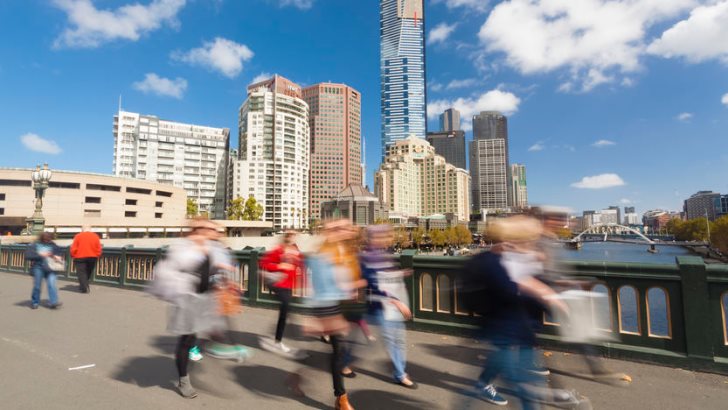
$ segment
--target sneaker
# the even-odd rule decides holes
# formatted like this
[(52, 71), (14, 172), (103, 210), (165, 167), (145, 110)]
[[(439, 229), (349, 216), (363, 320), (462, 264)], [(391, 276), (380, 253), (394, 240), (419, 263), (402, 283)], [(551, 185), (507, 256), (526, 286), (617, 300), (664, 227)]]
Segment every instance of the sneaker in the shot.
[(31, 309), (36, 310), (40, 307), (39, 306), (38, 304), (32, 304), (31, 307)]
[(189, 351), (189, 359), (193, 361), (200, 361), (203, 357), (198, 346), (193, 346)]
[(485, 401), (495, 405), (504, 406), (508, 404), (507, 400), (499, 394), (493, 384), (489, 384), (479, 389), (479, 394), (481, 398)]
[(49, 305), (49, 308), (52, 309), (56, 309), (60, 308), (63, 304), (62, 302), (57, 302), (57, 303)]
[(276, 342), (275, 345), (276, 348), (281, 352), (285, 354), (290, 354), (292, 351), (293, 350), (282, 343), (284, 342)]
[(550, 374), (550, 370), (544, 367), (539, 366), (535, 366), (529, 370), (530, 373), (542, 376), (549, 376)]

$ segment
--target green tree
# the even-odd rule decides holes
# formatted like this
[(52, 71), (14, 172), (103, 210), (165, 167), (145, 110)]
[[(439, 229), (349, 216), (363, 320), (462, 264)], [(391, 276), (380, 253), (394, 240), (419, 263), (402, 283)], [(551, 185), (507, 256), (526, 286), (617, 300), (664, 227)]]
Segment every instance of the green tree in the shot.
[(464, 245), (468, 245), (472, 243), (472, 235), (468, 228), (462, 225), (458, 225), (454, 228), (455, 234), (456, 242), (458, 246)]
[(394, 240), (395, 244), (402, 248), (408, 248), (411, 244), (409, 234), (404, 227), (401, 226), (394, 229)]
[(716, 248), (718, 248), (721, 252), (728, 253), (728, 214), (716, 220), (711, 226), (711, 245)]
[(199, 214), (199, 207), (196, 200), (193, 198), (188, 198), (186, 204), (186, 216), (189, 218), (196, 216)]
[(418, 248), (423, 242), (425, 235), (425, 230), (421, 227), (416, 227), (411, 233), (412, 241), (414, 245)]
[[(702, 217), (685, 221), (674, 219), (668, 222), (667, 227), (668, 231), (674, 235), (676, 240), (683, 241), (704, 241), (708, 239), (708, 222), (706, 218)], [(711, 226), (711, 231), (713, 230)]]
[(452, 227), (450, 227), (444, 230), (445, 240), (446, 244), (450, 246), (456, 246), (457, 244), (457, 239), (458, 239), (456, 230)]
[(228, 220), (242, 220), (243, 218), (245, 206), (244, 199), (239, 196), (232, 200), (229, 205), (226, 212)]
[(253, 195), (249, 195), (249, 198), (245, 202), (245, 203), (242, 215), (242, 220), (249, 221), (260, 221), (264, 212), (262, 205), (257, 202)]
[(435, 249), (444, 247), (446, 243), (446, 238), (445, 234), (442, 230), (436, 229), (431, 229), (428, 234)]

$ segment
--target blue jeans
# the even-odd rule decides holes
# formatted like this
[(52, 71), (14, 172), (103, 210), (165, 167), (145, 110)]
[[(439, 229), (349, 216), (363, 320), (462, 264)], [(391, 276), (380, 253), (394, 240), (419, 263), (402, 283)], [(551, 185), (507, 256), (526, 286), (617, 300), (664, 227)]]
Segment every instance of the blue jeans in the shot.
[(406, 330), (404, 321), (398, 321), (384, 320), (383, 313), (380, 309), (374, 316), (373, 322), (381, 326), (381, 332), (385, 345), (394, 368), (393, 375), (394, 379), (398, 382), (402, 381), (407, 376), (406, 371), (407, 354), (406, 349)]
[(41, 264), (36, 264), (30, 268), (34, 281), (31, 299), (33, 305), (40, 305), (41, 287), (43, 279), (45, 278), (48, 290), (49, 301), (51, 305), (57, 304), (58, 300), (56, 284), (56, 273), (45, 269)]
[(488, 338), (495, 350), (489, 355), (483, 371), (479, 378), (479, 385), (484, 386), (492, 383), (496, 377), (502, 376), (512, 389), (521, 402), (523, 410), (528, 410), (538, 408), (529, 398), (526, 386), (532, 386), (537, 387), (542, 385), (543, 379), (529, 371), (533, 367), (535, 356), (533, 347), (527, 344), (520, 344), (508, 338), (496, 336)]

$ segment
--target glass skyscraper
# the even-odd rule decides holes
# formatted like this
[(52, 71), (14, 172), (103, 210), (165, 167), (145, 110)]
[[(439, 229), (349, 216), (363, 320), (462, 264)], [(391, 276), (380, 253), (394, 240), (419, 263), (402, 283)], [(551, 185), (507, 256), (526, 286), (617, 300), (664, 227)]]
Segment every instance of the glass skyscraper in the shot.
[(382, 143), (382, 158), (384, 158), (388, 146), (413, 134), (418, 137), (425, 138), (426, 130), (426, 111), (424, 13), (423, 0), (380, 0), (380, 48)]

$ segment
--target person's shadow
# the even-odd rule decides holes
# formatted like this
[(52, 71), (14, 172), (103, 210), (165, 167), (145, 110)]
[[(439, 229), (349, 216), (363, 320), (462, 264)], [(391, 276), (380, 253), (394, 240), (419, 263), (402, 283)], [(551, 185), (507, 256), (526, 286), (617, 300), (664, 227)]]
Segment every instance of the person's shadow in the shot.
[(176, 391), (174, 381), (177, 377), (173, 358), (166, 356), (154, 356), (150, 357), (135, 357), (127, 359), (113, 375), (112, 377), (116, 380), (138, 386), (142, 388), (156, 387), (158, 386), (165, 389)]
[(358, 409), (386, 409), (409, 410), (425, 410), (436, 409), (437, 407), (427, 402), (422, 401), (412, 397), (412, 395), (406, 396), (401, 394), (377, 390), (358, 390), (350, 393), (350, 402)]
[(331, 407), (304, 395), (294, 393), (290, 386), (297, 379), (295, 374), (284, 370), (272, 367), (260, 365), (251, 365), (249, 366), (239, 366), (233, 369), (233, 373), (238, 383), (244, 388), (252, 393), (267, 399), (287, 399), (294, 400), (309, 408), (322, 409), (329, 409)]

